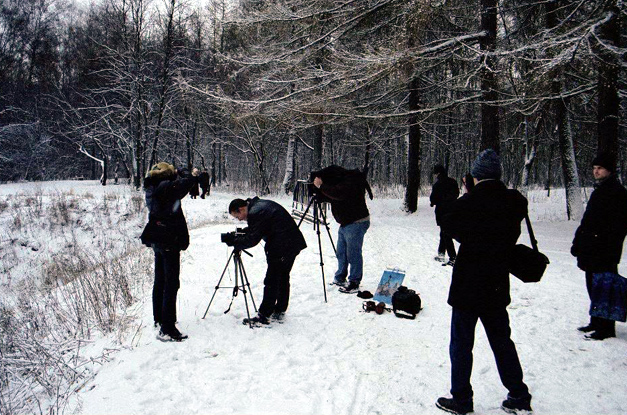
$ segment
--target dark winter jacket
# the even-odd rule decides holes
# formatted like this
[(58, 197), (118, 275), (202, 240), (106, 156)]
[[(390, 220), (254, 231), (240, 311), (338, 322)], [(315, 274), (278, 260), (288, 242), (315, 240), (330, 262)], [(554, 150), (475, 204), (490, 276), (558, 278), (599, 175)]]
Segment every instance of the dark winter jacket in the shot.
[(256, 198), (247, 199), (248, 207), (247, 227), (244, 235), (238, 235), (235, 240), (234, 247), (240, 249), (246, 249), (255, 246), (263, 239), (265, 242), (265, 251), (268, 258), (280, 258), (286, 256), (295, 256), (307, 246), (304, 238), (290, 214), (280, 205), (273, 201)]
[[(367, 190), (370, 194), (370, 189), (363, 173), (358, 170), (349, 170), (336, 166), (331, 166), (320, 171), (323, 182), (320, 188), (321, 193), (330, 200), (332, 213), (336, 221), (342, 226), (350, 224), (369, 216), (369, 211), (366, 204), (365, 195)], [(337, 181), (325, 179), (325, 170), (335, 169), (343, 172), (337, 175)]]
[(616, 176), (612, 175), (596, 186), (590, 197), (580, 225), (576, 232), (570, 252), (578, 259), (578, 266), (583, 270), (593, 272), (602, 272), (614, 269), (620, 261), (624, 240), (627, 233), (627, 189), (621, 185)]
[(520, 225), (527, 212), (527, 201), (518, 191), (509, 189), (499, 180), (487, 180), (478, 183), (471, 192), (452, 202), (445, 204), (442, 214), (442, 228), (461, 243), (453, 270), (448, 302), (453, 307), (481, 312), (505, 307), (510, 303), (509, 266), (509, 256), (520, 234)]
[(199, 185), (203, 190), (205, 190), (210, 187), (209, 186), (210, 183), (209, 176), (208, 172), (201, 172), (198, 177)]
[(435, 206), (436, 223), (440, 225), (441, 216), (442, 216), (441, 212), (445, 203), (452, 201), (458, 198), (459, 194), (459, 188), (456, 180), (441, 173), (432, 188), (432, 192), (430, 196), (430, 202), (431, 206)]
[(184, 250), (189, 246), (189, 235), (186, 221), (181, 206), (181, 199), (187, 195), (192, 186), (197, 185), (197, 179), (185, 171), (181, 171), (179, 177), (172, 180), (166, 179), (156, 179), (146, 178), (145, 185), (145, 192), (146, 204), (149, 210), (149, 220), (158, 220), (167, 223), (168, 230), (172, 229), (171, 243), (163, 244), (165, 248)]

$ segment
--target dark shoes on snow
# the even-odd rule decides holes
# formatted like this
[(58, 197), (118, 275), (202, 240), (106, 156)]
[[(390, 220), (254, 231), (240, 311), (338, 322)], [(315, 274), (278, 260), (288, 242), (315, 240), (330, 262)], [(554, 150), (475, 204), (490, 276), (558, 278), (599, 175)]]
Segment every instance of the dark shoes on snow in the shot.
[(348, 285), (339, 288), (339, 292), (351, 294), (353, 293), (357, 293), (359, 290), (359, 283), (354, 281), (349, 281)]
[(442, 266), (449, 266), (453, 267), (455, 264), (456, 258), (450, 258), (448, 262), (443, 263)]
[[(436, 405), (438, 408), (453, 414), (459, 415), (463, 415), (474, 412), (474, 410), (472, 401), (468, 402), (459, 402), (452, 398), (446, 398), (442, 397), (437, 400)], [(533, 410), (530, 405), (530, 399), (526, 398), (520, 399), (516, 399), (509, 397), (502, 402), (501, 408), (506, 412), (514, 414), (521, 414), (525, 412), (529, 413)]]
[(530, 399), (526, 398), (520, 399), (516, 399), (508, 397), (507, 399), (502, 402), (501, 408), (506, 412), (513, 414), (519, 414), (523, 412), (531, 413), (532, 409), (530, 405)]
[(162, 326), (157, 336), (157, 339), (164, 342), (180, 342), (188, 338), (188, 336), (182, 333), (175, 327), (169, 328), (165, 328)]
[(341, 280), (334, 279), (329, 285), (333, 286), (346, 287), (347, 283), (344, 279), (344, 281), (339, 281)]
[(591, 333), (585, 336), (585, 340), (602, 340), (615, 337), (615, 328), (606, 328), (602, 327), (600, 328), (592, 323), (589, 323), (588, 325), (576, 328), (579, 331), (585, 333)]
[(270, 320), (271, 321), (282, 323), (283, 321), (285, 316), (285, 312), (275, 312), (271, 315)]
[(595, 326), (594, 325), (590, 323), (589, 325), (583, 326), (577, 328), (578, 331), (586, 333), (591, 332), (595, 330)]
[(435, 404), (438, 408), (450, 413), (458, 415), (464, 415), (470, 413), (474, 411), (473, 404), (472, 402), (459, 402), (452, 398), (439, 397)]
[(615, 335), (615, 331), (597, 330), (592, 332), (592, 333), (585, 336), (586, 341), (587, 340), (596, 340), (600, 341), (609, 338), (617, 337)]
[(267, 325), (271, 323), (270, 322), (268, 318), (261, 314), (258, 314), (257, 316), (250, 318), (244, 318), (242, 322), (245, 325), (250, 325), (254, 327), (259, 327), (263, 325)]

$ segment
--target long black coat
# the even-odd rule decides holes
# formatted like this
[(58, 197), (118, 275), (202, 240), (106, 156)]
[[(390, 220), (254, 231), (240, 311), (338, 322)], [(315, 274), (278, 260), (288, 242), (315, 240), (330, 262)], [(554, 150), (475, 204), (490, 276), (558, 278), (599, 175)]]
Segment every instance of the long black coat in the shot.
[(440, 220), (441, 222), (442, 211), (444, 204), (458, 198), (459, 194), (459, 188), (455, 179), (440, 174), (437, 181), (434, 183), (430, 197), (431, 206), (435, 206), (436, 224), (441, 225)]
[(146, 204), (149, 210), (150, 219), (163, 221), (167, 221), (173, 231), (171, 241), (164, 247), (181, 250), (185, 250), (189, 245), (189, 235), (186, 221), (181, 206), (181, 199), (185, 197), (193, 186), (197, 186), (197, 179), (189, 174), (184, 173), (185, 177), (180, 177), (173, 180), (163, 180), (147, 178), (145, 184), (145, 192)]
[(462, 309), (472, 310), (477, 312), (506, 307), (510, 302), (509, 268), (508, 264), (511, 252), (520, 234), (520, 225), (527, 212), (527, 201), (518, 191), (509, 189), (499, 180), (487, 180), (478, 183), (471, 192), (452, 202), (445, 204), (442, 216), (442, 228), (461, 243), (453, 271), (448, 301), (451, 306)]
[(571, 249), (572, 255), (578, 258), (578, 266), (583, 270), (593, 272), (601, 272), (615, 269), (620, 260), (624, 241), (627, 231), (627, 189), (620, 184), (616, 176), (612, 176), (596, 186), (590, 197), (580, 225), (576, 232)]
[(239, 249), (246, 249), (255, 246), (263, 239), (265, 242), (265, 252), (268, 257), (277, 258), (296, 255), (307, 246), (304, 238), (291, 215), (280, 205), (273, 201), (256, 198), (248, 199), (248, 215), (247, 219), (248, 227), (244, 235), (238, 235), (234, 242), (234, 246)]

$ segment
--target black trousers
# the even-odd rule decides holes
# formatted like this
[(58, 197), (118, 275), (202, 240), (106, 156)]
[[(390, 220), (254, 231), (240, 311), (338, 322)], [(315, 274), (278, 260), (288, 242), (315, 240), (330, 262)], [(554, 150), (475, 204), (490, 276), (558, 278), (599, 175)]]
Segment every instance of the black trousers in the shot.
[[(594, 330), (599, 332), (606, 333), (615, 334), (615, 321), (591, 316), (590, 319), (590, 324), (596, 329)], [(586, 271), (585, 275), (586, 281), (586, 286), (589, 297), (591, 299), (592, 286), (593, 276), (594, 272)], [(612, 268), (612, 267), (605, 272), (612, 272), (617, 273), (617, 265)]]
[(292, 256), (276, 257), (267, 257), (267, 262), (268, 266), (266, 276), (264, 280), (264, 292), (263, 299), (258, 311), (264, 316), (268, 317), (275, 312), (285, 312), (288, 307), (290, 292), (290, 273), (297, 255)]
[(440, 240), (438, 249), (438, 253), (443, 255), (446, 252), (451, 260), (456, 258), (456, 252), (452, 237), (445, 232), (440, 227)]
[(484, 328), (495, 358), (498, 371), (502, 384), (509, 390), (509, 397), (516, 399), (531, 399), (527, 386), (523, 381), (523, 373), (514, 343), (511, 339), (511, 330), (509, 324), (509, 317), (506, 308), (477, 313), (476, 312), (453, 308), (451, 328), (451, 339), (449, 348), (451, 363), (451, 393), (454, 399), (460, 402), (472, 402), (473, 392), (470, 382), (473, 362), (473, 350), (476, 324), (480, 319)]
[(161, 247), (153, 246), (155, 257), (155, 276), (152, 297), (154, 321), (161, 324), (163, 329), (167, 329), (173, 327), (177, 319), (176, 314), (176, 307), (177, 293), (180, 286), (180, 282), (179, 278), (180, 272), (180, 251), (175, 249), (173, 250), (167, 250)]

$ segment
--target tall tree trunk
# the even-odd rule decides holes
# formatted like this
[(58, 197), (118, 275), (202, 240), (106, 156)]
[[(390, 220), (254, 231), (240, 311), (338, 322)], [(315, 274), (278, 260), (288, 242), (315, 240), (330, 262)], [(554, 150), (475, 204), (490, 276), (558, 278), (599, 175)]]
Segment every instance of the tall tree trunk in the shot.
[(494, 71), (496, 70), (496, 61), (492, 54), (496, 47), (497, 19), (497, 0), (481, 0), (481, 29), (487, 34), (480, 39), (480, 49), (483, 55), (483, 64), (481, 70), (481, 89), (482, 93), (481, 116), (481, 150), (491, 148), (500, 153), (499, 121), (498, 108), (496, 104), (497, 97), (497, 84)]
[(294, 179), (295, 155), (296, 139), (294, 133), (290, 133), (289, 135), (287, 151), (285, 165), (285, 173), (282, 185), (283, 190), (287, 195), (294, 187)]
[[(411, 115), (408, 120), (409, 128), (408, 134), (409, 136), (407, 174), (407, 184), (404, 203), (404, 209), (408, 212), (413, 213), (417, 211), (419, 190), (420, 186), (420, 171), (421, 167), (420, 158), (420, 143), (421, 133), (417, 115)], [(416, 77), (410, 81), (409, 90), (409, 111), (415, 111), (419, 109), (419, 79)]]
[(608, 9), (609, 20), (600, 27), (599, 36), (603, 44), (598, 44), (598, 107), (597, 111), (598, 123), (597, 127), (598, 135), (598, 153), (610, 153), (616, 160), (618, 155), (619, 113), (620, 101), (618, 91), (618, 77), (620, 65), (619, 56), (607, 47), (620, 47), (620, 10), (617, 4), (621, 0), (615, 0)]
[[(555, 110), (555, 131), (557, 135), (562, 164), (563, 179), (566, 195), (566, 200), (567, 216), (569, 220), (577, 220), (581, 219), (583, 212), (583, 205), (572, 136), (567, 110), (567, 98), (561, 96), (562, 92), (562, 72), (559, 68), (551, 84), (551, 88)], [(550, 0), (546, 5), (546, 23), (549, 29), (556, 27), (558, 23), (557, 15), (558, 7), (558, 0)]]
[(212, 144), (212, 153), (211, 174), (211, 184), (214, 185), (216, 184), (217, 159), (217, 143), (214, 141)]
[(313, 129), (313, 158), (312, 162), (313, 166), (313, 170), (320, 170), (322, 167), (322, 156), (323, 152), (324, 132), (324, 127), (322, 123), (322, 117), (316, 117), (319, 122)]
[(525, 125), (524, 127), (525, 131), (525, 155), (523, 171), (520, 184), (523, 192), (527, 193), (531, 173), (537, 153), (537, 150), (539, 138), (539, 134), (542, 122), (541, 118), (538, 119), (532, 136), (530, 137), (528, 116), (526, 116), (524, 121)]

